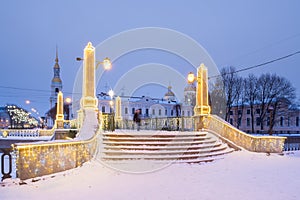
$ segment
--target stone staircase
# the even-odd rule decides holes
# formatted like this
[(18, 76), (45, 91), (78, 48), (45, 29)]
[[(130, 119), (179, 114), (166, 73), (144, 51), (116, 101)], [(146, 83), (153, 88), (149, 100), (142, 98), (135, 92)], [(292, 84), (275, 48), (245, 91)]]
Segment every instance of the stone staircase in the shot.
[(102, 135), (102, 143), (100, 151), (100, 160), (107, 164), (126, 163), (139, 164), (143, 163), (147, 165), (157, 163), (165, 164), (172, 163), (192, 163), (207, 162), (223, 158), (224, 155), (235, 150), (229, 147), (213, 134), (208, 132), (184, 132), (152, 131), (144, 131), (119, 130), (115, 132), (104, 132)]

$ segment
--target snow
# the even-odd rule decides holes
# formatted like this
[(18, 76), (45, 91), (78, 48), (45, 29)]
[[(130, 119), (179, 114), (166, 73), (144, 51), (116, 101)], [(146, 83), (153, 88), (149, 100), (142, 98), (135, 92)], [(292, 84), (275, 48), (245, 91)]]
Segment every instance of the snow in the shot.
[(79, 131), (79, 132), (76, 137), (76, 140), (87, 140), (93, 137), (98, 128), (98, 123), (97, 114), (95, 110), (96, 109), (90, 108), (92, 109), (84, 109), (84, 120), (81, 128)]
[(188, 164), (182, 163), (169, 165), (156, 171), (144, 173), (126, 173), (115, 170), (97, 160), (90, 161), (79, 168), (40, 178), (35, 182), (28, 180), (24, 184), (20, 185), (20, 181), (15, 179), (5, 180), (0, 188), (0, 199), (73, 199), (120, 199), (124, 200), (129, 199), (173, 199), (184, 200), (203, 199), (212, 200), (216, 199), (229, 200), (241, 199), (246, 200), (250, 199), (261, 200), (269, 199), (276, 200), (295, 200), (300, 198), (300, 151), (288, 152), (283, 155), (273, 154), (269, 155), (262, 153), (253, 153), (245, 151), (236, 151), (230, 154), (225, 155), (223, 159), (207, 163), (197, 164)]

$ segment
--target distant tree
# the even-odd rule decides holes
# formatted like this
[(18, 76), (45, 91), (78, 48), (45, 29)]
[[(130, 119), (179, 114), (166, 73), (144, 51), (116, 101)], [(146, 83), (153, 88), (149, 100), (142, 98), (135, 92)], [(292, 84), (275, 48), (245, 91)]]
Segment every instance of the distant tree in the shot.
[(237, 112), (238, 112), (236, 116), (237, 118), (235, 119), (236, 123), (236, 127), (239, 128), (241, 124), (243, 113), (244, 108), (246, 99), (245, 90), (245, 79), (242, 77), (238, 77), (237, 76), (236, 81), (234, 88), (234, 93), (236, 94), (236, 98), (234, 100), (234, 104), (237, 108)]
[(245, 80), (245, 86), (244, 84), (245, 91), (245, 99), (249, 104), (250, 108), (251, 122), (251, 131), (253, 132), (255, 131), (254, 126), (254, 114), (255, 114), (254, 110), (254, 106), (257, 100), (258, 92), (257, 84), (258, 80), (253, 74), (249, 74), (249, 75)]
[[(279, 115), (283, 113), (280, 113), (282, 105), (284, 105), (283, 102), (287, 102), (290, 106), (294, 101), (296, 96), (295, 89), (290, 82), (290, 81), (283, 77), (280, 77), (276, 75), (274, 75), (273, 79), (275, 79), (274, 83), (273, 92), (273, 98), (271, 103), (271, 100), (269, 100), (268, 105), (273, 105), (272, 112), (272, 118), (269, 120), (273, 120), (272, 121), (269, 131), (271, 134), (274, 124), (276, 123), (277, 115), (279, 116)], [(286, 114), (285, 111), (284, 114)]]
[(210, 78), (209, 85), (210, 90), (209, 95), (209, 103), (211, 107), (211, 113), (217, 115), (222, 118), (225, 118), (226, 108), (226, 98), (223, 85), (222, 77), (217, 77), (212, 80)]
[(221, 69), (221, 74), (223, 81), (224, 85), (224, 89), (226, 97), (226, 107), (227, 109), (225, 115), (225, 120), (228, 121), (229, 121), (230, 117), (230, 113), (232, 109), (234, 101), (236, 100), (237, 96), (237, 92), (238, 83), (237, 85), (238, 79), (238, 75), (237, 77), (236, 71), (234, 67), (230, 66), (231, 67), (226, 67)]

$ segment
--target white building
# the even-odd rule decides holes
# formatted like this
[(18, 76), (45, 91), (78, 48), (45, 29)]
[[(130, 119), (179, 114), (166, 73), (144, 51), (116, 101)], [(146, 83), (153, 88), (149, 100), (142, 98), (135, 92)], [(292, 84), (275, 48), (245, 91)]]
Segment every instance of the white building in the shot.
[[(184, 98), (181, 102), (176, 99), (175, 95), (172, 91), (172, 87), (169, 85), (168, 90), (165, 94), (161, 99), (153, 98), (148, 96), (144, 96), (140, 98), (123, 98), (121, 97), (122, 101), (121, 106), (121, 114), (123, 120), (132, 120), (135, 110), (140, 109), (141, 117), (145, 119), (148, 118), (164, 118), (168, 117), (193, 116), (193, 111), (195, 104), (196, 88), (193, 84), (189, 84), (184, 91)], [(115, 109), (114, 103), (114, 99), (110, 99), (108, 96), (99, 97), (99, 102), (98, 106), (99, 110), (103, 113), (113, 113)]]

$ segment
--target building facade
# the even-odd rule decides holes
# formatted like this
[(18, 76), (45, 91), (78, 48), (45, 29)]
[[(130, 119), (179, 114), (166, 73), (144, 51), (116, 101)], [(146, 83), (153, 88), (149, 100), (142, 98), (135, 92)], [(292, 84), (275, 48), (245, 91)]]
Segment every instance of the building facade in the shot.
[[(184, 91), (184, 98), (182, 101), (178, 101), (173, 92), (171, 86), (168, 87), (167, 91), (164, 96), (160, 99), (152, 98), (148, 96), (144, 96), (140, 98), (121, 98), (121, 117), (124, 122), (133, 120), (133, 116), (136, 110), (140, 109), (141, 118), (145, 120), (151, 118), (161, 118), (184, 117), (189, 117), (193, 116), (194, 112), (195, 101), (196, 93), (196, 88), (193, 84), (189, 84)], [(99, 101), (98, 108), (101, 113), (106, 114), (115, 112), (115, 100), (109, 97), (104, 95), (98, 99)]]
[[(264, 119), (261, 119), (262, 112), (261, 105), (257, 104), (253, 105), (253, 110), (252, 108), (253, 115), (253, 119), (251, 116), (251, 106), (246, 104), (242, 106), (235, 106), (231, 109), (230, 114), (229, 123), (241, 130), (248, 133), (258, 133), (277, 134), (281, 134), (285, 133), (289, 134), (296, 133), (300, 133), (300, 108), (292, 104), (284, 99), (280, 101), (280, 105), (275, 112), (273, 105), (268, 107), (270, 108), (266, 108), (264, 112)], [(254, 132), (252, 129), (252, 123), (253, 124)]]

